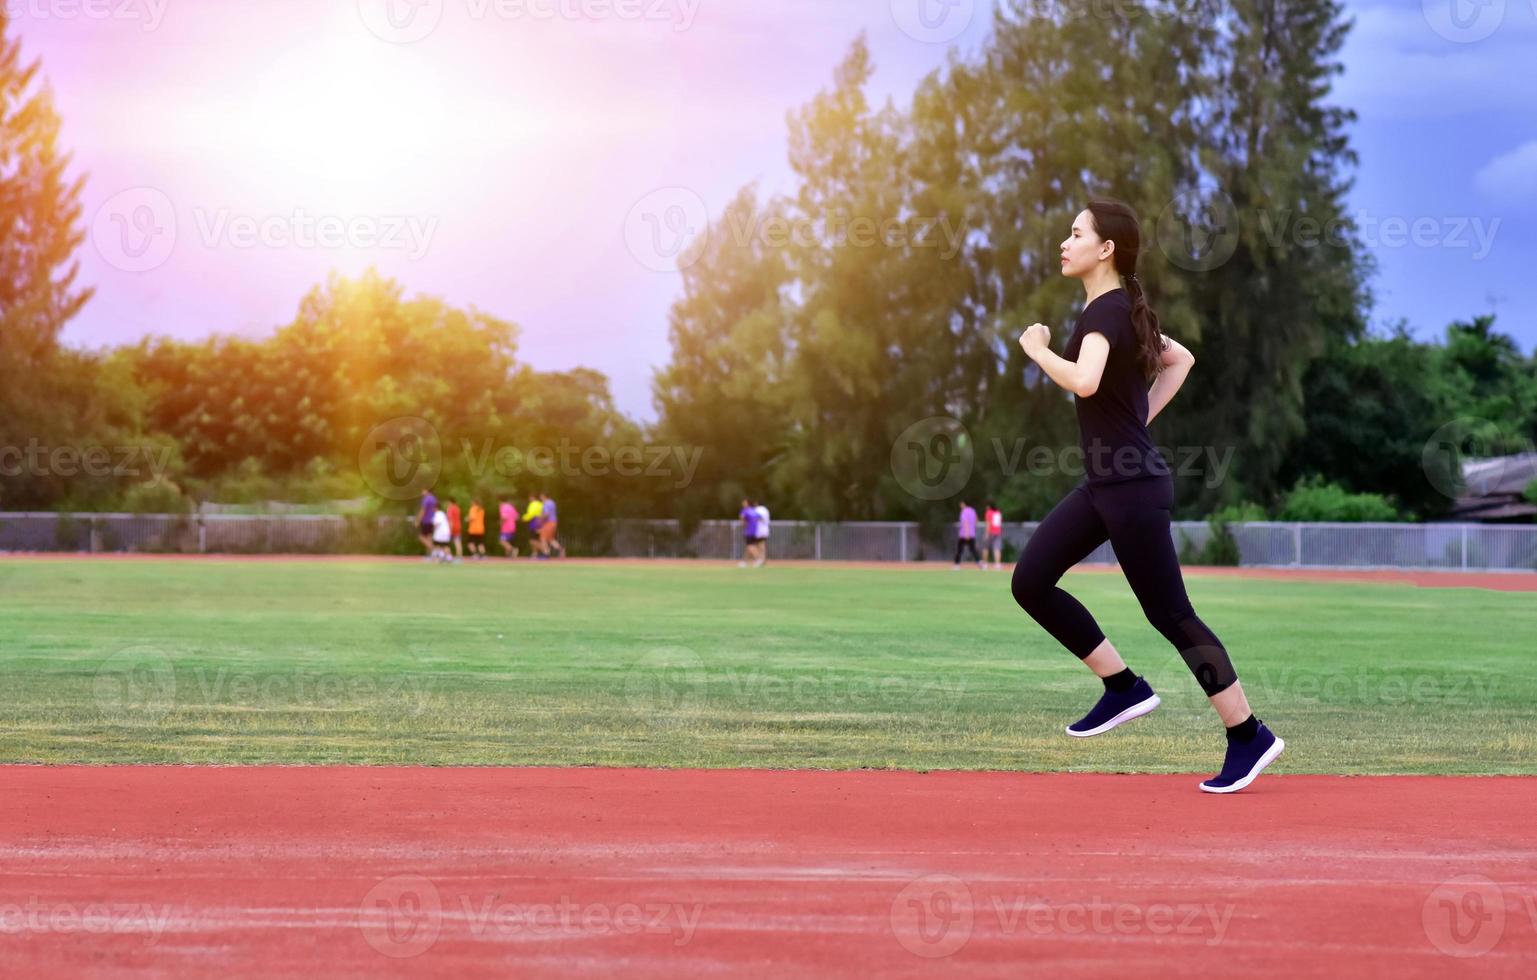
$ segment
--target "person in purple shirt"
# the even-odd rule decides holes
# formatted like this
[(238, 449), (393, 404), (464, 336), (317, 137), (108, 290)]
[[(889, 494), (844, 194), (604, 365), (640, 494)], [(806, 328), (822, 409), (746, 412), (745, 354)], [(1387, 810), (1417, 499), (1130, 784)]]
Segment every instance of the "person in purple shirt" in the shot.
[(738, 562), (738, 567), (746, 567), (748, 561), (757, 561), (757, 550), (761, 543), (760, 516), (750, 500), (744, 497), (739, 515), (742, 523), (744, 539), (743, 559)]
[(544, 555), (557, 554), (564, 559), (566, 550), (556, 537), (558, 526), (556, 502), (546, 493), (539, 496), (542, 503), (540, 533)]
[(437, 499), (430, 489), (424, 489), (422, 493), (421, 505), (417, 521), (419, 536), (425, 550), (429, 561), (434, 551), (433, 536), (433, 523), (438, 504)]
[(959, 570), (963, 549), (969, 549), (972, 558), (979, 568), (985, 568), (983, 560), (976, 547), (977, 512), (964, 499), (961, 504), (958, 539), (953, 570)]

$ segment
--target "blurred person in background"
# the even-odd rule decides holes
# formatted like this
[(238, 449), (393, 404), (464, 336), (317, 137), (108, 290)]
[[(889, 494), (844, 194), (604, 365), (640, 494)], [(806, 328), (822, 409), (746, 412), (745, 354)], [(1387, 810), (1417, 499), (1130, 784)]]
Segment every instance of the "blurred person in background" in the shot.
[(565, 558), (565, 549), (556, 537), (558, 526), (558, 514), (556, 502), (546, 493), (541, 495), (541, 521), (540, 534), (543, 553), (547, 556), (554, 554)]
[(447, 511), (454, 554), (462, 560), (463, 554), (462, 527), (462, 513), (456, 498), (449, 498), (447, 506)]
[(486, 513), (478, 497), (472, 498), (468, 516), (467, 542), (467, 549), (473, 559), (482, 560), (486, 557), (485, 548), (485, 525)]
[(756, 561), (756, 549), (760, 540), (758, 528), (761, 517), (750, 499), (744, 498), (738, 515), (741, 523), (743, 546), (742, 558), (738, 562), (738, 567), (746, 567), (749, 561)]
[(435, 515), (438, 509), (437, 504), (437, 499), (429, 489), (423, 489), (421, 503), (416, 521), (419, 538), (424, 548), (425, 560), (431, 560), (434, 555), (433, 536)]
[(447, 514), (441, 509), (437, 509), (433, 517), (433, 548), (431, 557), (438, 562), (450, 562), (454, 561), (451, 549), (452, 534)]
[(760, 501), (755, 501), (753, 507), (759, 518), (758, 527), (758, 556), (754, 566), (760, 567), (766, 563), (768, 542), (771, 532), (771, 516), (767, 507)]
[(512, 495), (508, 494), (501, 501), (499, 505), (499, 522), (500, 540), (504, 556), (510, 558), (515, 558), (519, 552), (513, 540), (517, 530), (518, 514), (516, 507), (511, 501)]
[(547, 547), (542, 537), (543, 519), (543, 502), (540, 495), (531, 493), (528, 499), (528, 504), (523, 515), (523, 520), (528, 530), (530, 547), (530, 557), (538, 560), (548, 558)]
[(954, 572), (959, 570), (963, 550), (968, 550), (979, 569), (985, 568), (984, 561), (977, 551), (976, 544), (977, 513), (964, 499), (960, 506), (958, 538), (953, 568)]
[(1002, 568), (1001, 560), (1003, 537), (1003, 517), (1001, 511), (997, 509), (993, 501), (989, 500), (986, 504), (984, 519), (986, 536), (984, 541), (983, 556), (984, 561), (991, 555), (995, 571)]

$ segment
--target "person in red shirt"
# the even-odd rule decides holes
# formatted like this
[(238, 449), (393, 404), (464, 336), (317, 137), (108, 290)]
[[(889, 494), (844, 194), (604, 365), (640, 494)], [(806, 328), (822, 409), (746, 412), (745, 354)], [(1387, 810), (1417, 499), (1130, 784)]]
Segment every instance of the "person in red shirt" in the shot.
[(457, 557), (463, 559), (463, 547), (461, 529), (461, 511), (456, 499), (450, 499), (447, 508), (447, 513), (454, 550)]
[(995, 571), (1002, 568), (1001, 559), (1003, 536), (1003, 519), (1001, 511), (997, 509), (993, 501), (989, 500), (986, 505), (985, 518), (986, 536), (983, 551), (984, 562), (991, 553)]

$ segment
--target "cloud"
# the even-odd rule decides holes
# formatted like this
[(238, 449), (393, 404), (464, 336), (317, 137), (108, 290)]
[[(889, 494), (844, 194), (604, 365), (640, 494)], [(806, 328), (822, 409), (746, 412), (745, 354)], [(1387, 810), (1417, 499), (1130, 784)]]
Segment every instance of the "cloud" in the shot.
[(1474, 186), (1480, 194), (1499, 201), (1537, 204), (1537, 139), (1531, 139), (1511, 150), (1496, 156), (1478, 170), (1474, 177)]
[(1537, 87), (1537, 65), (1530, 55), (1537, 36), (1537, 19), (1512, 0), (1504, 0), (1501, 23), (1491, 35), (1472, 43), (1456, 43), (1436, 33), (1418, 2), (1389, 6), (1349, 4), (1345, 12), (1355, 23), (1339, 56), (1345, 68), (1332, 93), (1333, 101), (1356, 108), (1363, 117), (1423, 119), (1442, 119), (1477, 112), (1506, 112), (1530, 109), (1532, 88)]

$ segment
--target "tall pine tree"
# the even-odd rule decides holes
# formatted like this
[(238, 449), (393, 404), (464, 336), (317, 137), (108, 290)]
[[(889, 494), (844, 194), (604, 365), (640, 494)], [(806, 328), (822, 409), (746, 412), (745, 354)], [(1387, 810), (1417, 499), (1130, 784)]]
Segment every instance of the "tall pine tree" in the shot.
[[(0, 446), (28, 451), (34, 444), (47, 450), (119, 438), (131, 426), (135, 403), (123, 374), (105, 371), (95, 357), (59, 347), (59, 332), (90, 298), (91, 290), (77, 285), (78, 264), (73, 255), (83, 240), (80, 194), (84, 178), (67, 179), (68, 157), (56, 149), (60, 123), (49, 89), (41, 82), (39, 62), (24, 63), (19, 40), (11, 36), (8, 16), (0, 10)], [(111, 483), (34, 465), (39, 458), (28, 453), (18, 471), (0, 476), (0, 507), (33, 507), (61, 499), (87, 503)]]

